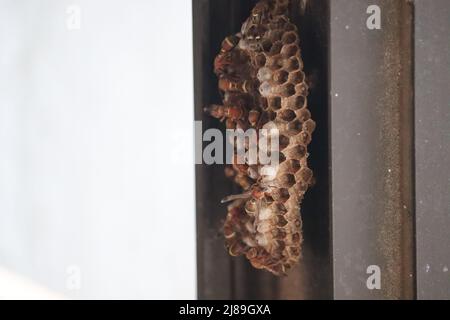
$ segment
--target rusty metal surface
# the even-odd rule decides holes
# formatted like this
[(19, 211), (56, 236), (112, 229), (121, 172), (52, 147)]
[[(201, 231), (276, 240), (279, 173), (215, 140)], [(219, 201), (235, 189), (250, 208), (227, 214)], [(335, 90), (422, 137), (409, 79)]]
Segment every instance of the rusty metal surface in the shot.
[[(412, 10), (407, 1), (376, 1), (381, 10), (382, 30), (369, 30), (366, 26), (367, 15), (366, 10), (374, 1), (346, 0), (331, 1), (330, 19), (331, 23), (331, 143), (334, 285), (334, 298), (339, 299), (406, 299), (414, 297), (413, 217), (412, 150), (412, 87), (411, 62)], [(367, 268), (373, 264), (381, 269), (381, 288), (371, 290), (366, 286)]]
[(417, 0), (415, 14), (415, 111), (416, 181), (416, 212), (417, 220), (416, 224), (417, 240), (417, 294), (419, 299), (450, 299), (450, 149), (450, 39), (449, 35), (450, 27), (450, 2), (446, 0)]

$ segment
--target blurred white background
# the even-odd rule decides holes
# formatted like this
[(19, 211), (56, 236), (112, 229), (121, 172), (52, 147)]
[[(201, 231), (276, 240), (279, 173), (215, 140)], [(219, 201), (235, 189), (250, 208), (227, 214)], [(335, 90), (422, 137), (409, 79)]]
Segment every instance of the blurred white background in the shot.
[(54, 295), (72, 298), (196, 298), (193, 126), (191, 0), (83, 0), (73, 1), (51, 0), (0, 0), (0, 297), (18, 296), (47, 297), (50, 290)]

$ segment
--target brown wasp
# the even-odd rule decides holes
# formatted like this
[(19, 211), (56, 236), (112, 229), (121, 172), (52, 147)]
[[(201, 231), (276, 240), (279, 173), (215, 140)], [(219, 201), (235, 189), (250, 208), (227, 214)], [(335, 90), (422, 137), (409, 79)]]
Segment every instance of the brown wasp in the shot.
[(237, 35), (233, 35), (227, 37), (223, 40), (219, 54), (216, 57), (214, 61), (214, 71), (218, 76), (222, 76), (226, 73), (226, 69), (231, 65), (233, 60), (232, 57), (232, 50), (238, 43), (240, 39)]
[(241, 120), (239, 119), (244, 119), (246, 115), (245, 109), (239, 106), (226, 106), (214, 104), (213, 104), (208, 107), (204, 108), (204, 111), (208, 113), (215, 118), (220, 119), (221, 122), (225, 120), (226, 119), (230, 119), (234, 121)]

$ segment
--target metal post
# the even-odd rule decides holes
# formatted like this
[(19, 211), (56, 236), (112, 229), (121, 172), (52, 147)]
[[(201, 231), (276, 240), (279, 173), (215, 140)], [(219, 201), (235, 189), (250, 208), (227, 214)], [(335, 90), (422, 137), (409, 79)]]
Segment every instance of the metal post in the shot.
[[(414, 297), (413, 223), (412, 142), (413, 115), (412, 102), (412, 10), (406, 1), (386, 1), (336, 0), (331, 2), (331, 35), (330, 39), (331, 57), (331, 104), (331, 142), (333, 249), (334, 267), (334, 298), (339, 299), (409, 299)], [(368, 17), (379, 11), (381, 18), (380, 30), (368, 28)], [(375, 276), (381, 279), (381, 287), (377, 287)], [(377, 8), (368, 7), (377, 4)]]

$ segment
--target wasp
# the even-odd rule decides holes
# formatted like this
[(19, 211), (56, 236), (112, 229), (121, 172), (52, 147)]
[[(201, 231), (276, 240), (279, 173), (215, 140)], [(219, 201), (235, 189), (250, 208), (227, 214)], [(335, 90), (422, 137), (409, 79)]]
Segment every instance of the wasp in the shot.
[(226, 119), (231, 119), (232, 121), (236, 121), (245, 118), (246, 114), (245, 109), (239, 106), (226, 106), (214, 104), (213, 104), (208, 107), (204, 108), (204, 111), (210, 114), (211, 116), (215, 118), (220, 119), (220, 121), (224, 121)]
[(257, 183), (254, 183), (250, 188), (250, 189), (243, 193), (239, 194), (230, 195), (225, 197), (221, 200), (221, 203), (224, 203), (236, 200), (252, 200), (252, 202), (256, 202), (258, 208), (261, 207), (263, 198), (265, 197), (267, 192), (268, 192), (268, 188), (262, 187)]
[(236, 47), (239, 42), (240, 38), (236, 35), (232, 35), (227, 37), (223, 40), (219, 54), (216, 57), (214, 61), (214, 71), (218, 76), (225, 74), (226, 68), (232, 64), (232, 49)]
[(220, 90), (224, 92), (231, 91), (237, 92), (248, 93), (254, 91), (256, 86), (254, 85), (253, 81), (247, 80), (237, 80), (237, 81), (226, 78), (222, 77), (224, 78), (219, 79), (219, 83), (218, 86)]

